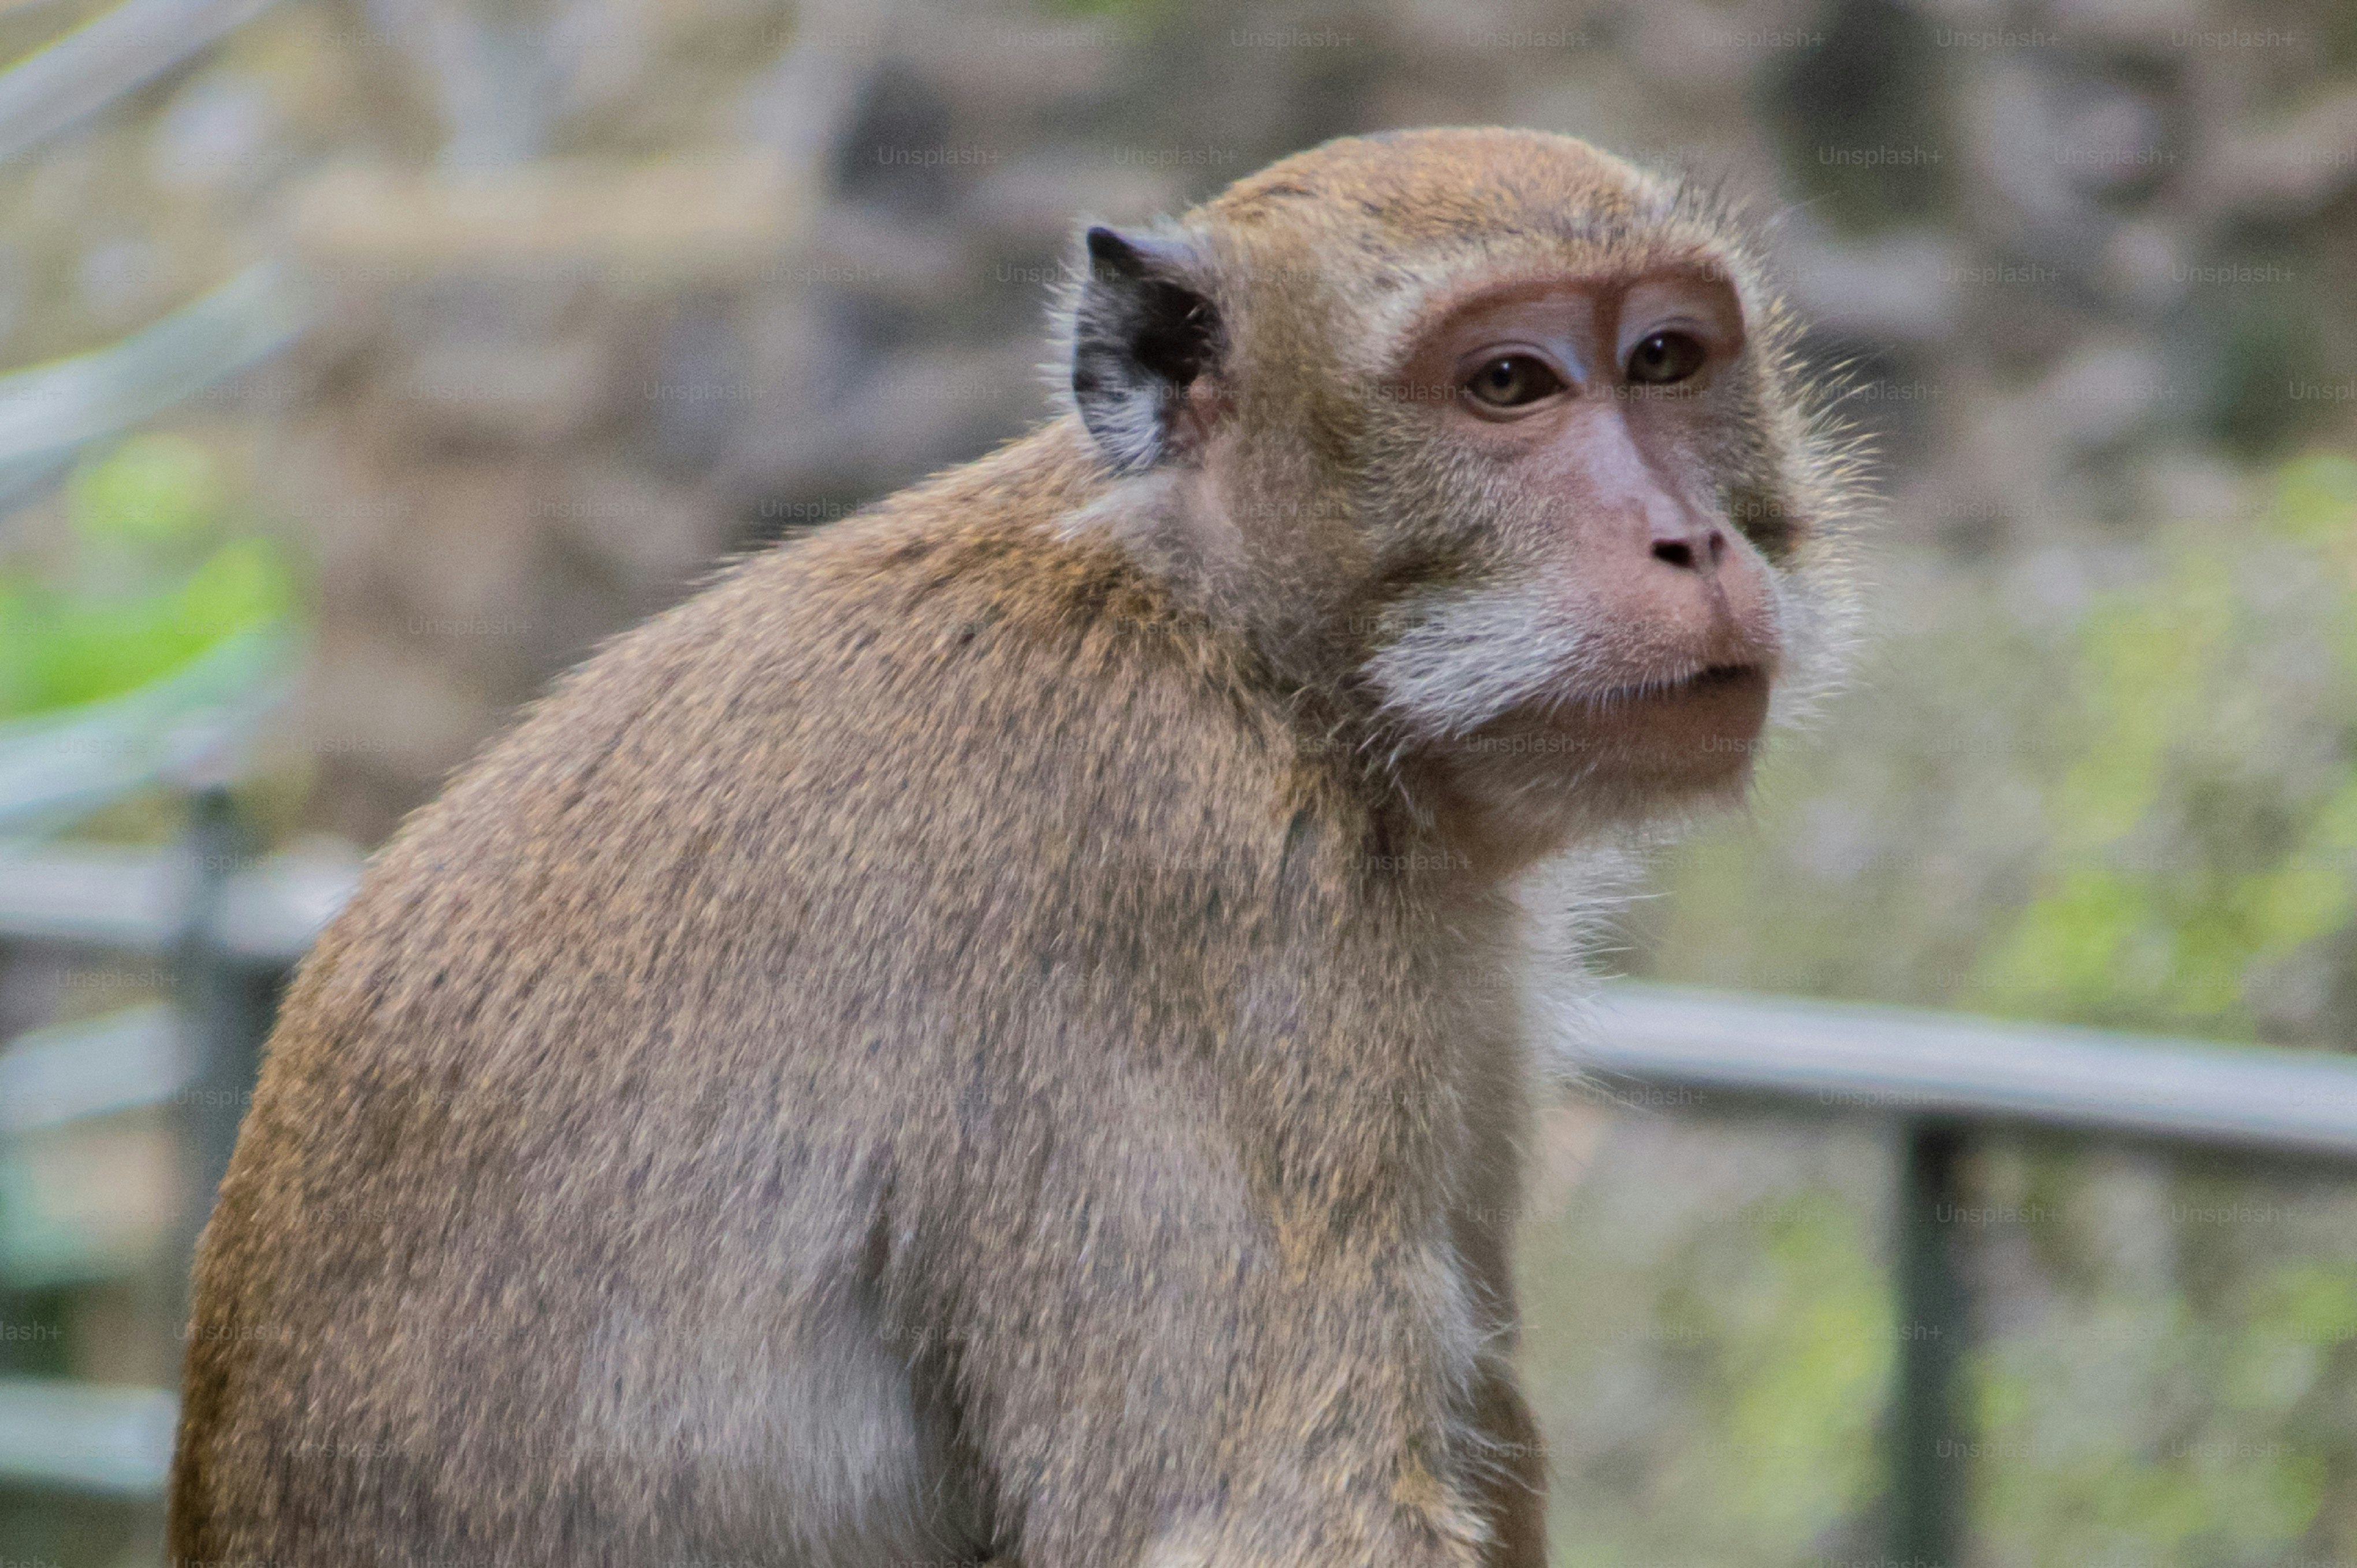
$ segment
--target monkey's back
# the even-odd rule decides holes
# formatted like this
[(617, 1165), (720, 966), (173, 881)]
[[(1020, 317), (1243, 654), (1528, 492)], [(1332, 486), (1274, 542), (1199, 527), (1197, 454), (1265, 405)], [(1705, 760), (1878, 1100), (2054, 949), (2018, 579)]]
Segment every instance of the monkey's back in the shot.
[(990, 1533), (949, 1389), (928, 1375), (955, 1355), (920, 1326), (955, 1321), (958, 1272), (1017, 1266), (1045, 1144), (1091, 1135), (1060, 1122), (1071, 1076), (1157, 1065), (1121, 1060), (1237, 1005), (1234, 958), (1337, 892), (1287, 839), (1302, 793), (1328, 789), (1233, 660), (1104, 547), (1064, 544), (1014, 519), (1075, 505), (1090, 480), (1065, 429), (1049, 431), (817, 538), (766, 554), (596, 656), (397, 834), (296, 977), (200, 1255), (170, 1529), (175, 1559), (603, 1561), (628, 1545), (676, 1560), (745, 1561), (786, 1540), (816, 1563), (872, 1551), (920, 1558)]

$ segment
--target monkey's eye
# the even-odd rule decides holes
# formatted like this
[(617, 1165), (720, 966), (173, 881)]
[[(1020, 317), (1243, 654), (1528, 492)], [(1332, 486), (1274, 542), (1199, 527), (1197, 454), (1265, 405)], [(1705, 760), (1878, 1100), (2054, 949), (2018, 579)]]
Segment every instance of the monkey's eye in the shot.
[(1541, 360), (1529, 355), (1504, 355), (1486, 362), (1466, 383), (1468, 392), (1480, 403), (1494, 408), (1512, 408), (1535, 402), (1563, 388), (1565, 382)]
[(1667, 330), (1655, 333), (1641, 340), (1631, 353), (1625, 371), (1630, 381), (1643, 384), (1670, 384), (1686, 380), (1701, 369), (1708, 355), (1706, 347), (1694, 337), (1682, 331)]

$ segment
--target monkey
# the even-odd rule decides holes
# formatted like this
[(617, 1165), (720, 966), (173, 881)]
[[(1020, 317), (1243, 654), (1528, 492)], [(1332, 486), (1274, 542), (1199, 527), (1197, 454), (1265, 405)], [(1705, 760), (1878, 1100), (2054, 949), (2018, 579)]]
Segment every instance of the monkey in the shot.
[(176, 1563), (857, 1565), (990, 1561), (1035, 1568), (1532, 1568), (1544, 1560), (1544, 1451), (1516, 1379), (1512, 1221), (1551, 1026), (1533, 1000), (1537, 886), (1587, 849), (1739, 801), (1764, 731), (1830, 686), (1846, 624), (1857, 471), (1746, 231), (1715, 195), (1548, 133), (1455, 128), (1346, 138), (1283, 159), (1174, 220), (1091, 229), (1060, 319), (1063, 399), (1031, 433), (815, 533), (736, 561), (698, 594), (597, 651), (393, 835), (293, 979), (198, 1259), (167, 1527)]

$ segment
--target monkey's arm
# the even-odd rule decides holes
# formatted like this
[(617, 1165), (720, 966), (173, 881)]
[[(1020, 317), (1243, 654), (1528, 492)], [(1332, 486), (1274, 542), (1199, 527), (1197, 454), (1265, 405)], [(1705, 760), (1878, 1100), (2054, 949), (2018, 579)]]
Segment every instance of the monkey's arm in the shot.
[(1497, 1412), (1477, 1410), (1477, 1324), (1446, 1230), (1412, 1223), (1410, 1215), (1361, 1213), (1350, 1220), (1276, 1206), (1212, 1118), (1168, 1116), (1169, 1093), (1140, 1083), (1111, 1098), (1140, 1107), (1140, 1114), (1043, 1127), (1026, 1213), (982, 1228), (995, 1237), (1023, 1236), (1020, 1256), (973, 1259), (992, 1276), (965, 1293), (963, 1385), (995, 1391), (965, 1414), (997, 1487), (1002, 1550), (1028, 1568), (1137, 1563), (1149, 1568), (1469, 1568), (1482, 1561), (1489, 1511), (1472, 1477), (1488, 1457), (1472, 1423)]
[[(1518, 1159), (1483, 1161), (1460, 1196), (1455, 1215), (1457, 1251), (1481, 1311), (1482, 1324), (1471, 1420), (1482, 1445), (1470, 1476), (1494, 1535), (1483, 1560), (1491, 1568), (1542, 1568), (1545, 1562), (1546, 1455), (1537, 1425), (1522, 1391), (1514, 1363), (1520, 1320), (1512, 1258), (1513, 1219), (1524, 1208)], [(1512, 1079), (1479, 1090), (1484, 1099), (1500, 1103), (1513, 1090)]]

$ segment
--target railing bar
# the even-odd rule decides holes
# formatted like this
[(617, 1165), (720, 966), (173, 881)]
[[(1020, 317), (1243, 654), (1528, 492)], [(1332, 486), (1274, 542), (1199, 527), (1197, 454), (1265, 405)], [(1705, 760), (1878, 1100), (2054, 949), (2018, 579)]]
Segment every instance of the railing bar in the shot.
[(177, 1395), (164, 1389), (98, 1386), (45, 1380), (0, 1379), (0, 1482), (138, 1498), (158, 1498), (164, 1487), (178, 1412)]
[[(61, 847), (16, 845), (0, 847), (0, 940), (31, 940), (107, 949), (146, 957), (168, 954), (178, 938), (193, 865), (186, 853), (82, 845)], [(356, 859), (312, 854), (289, 854), (262, 857), (230, 877), (223, 890), (214, 940), (227, 955), (257, 965), (284, 967), (297, 959), (356, 887), (360, 870)]]
[(292, 341), (303, 327), (307, 304), (281, 265), (264, 261), (249, 267), (217, 289), (115, 343), (70, 357), (26, 367), (0, 375), (0, 502), (38, 485), (85, 443), (116, 435), (162, 413), (199, 392), (254, 364)]
[(1799, 1100), (1821, 1110), (1857, 1110), (1999, 1122), (2031, 1122), (2090, 1133), (2357, 1158), (2357, 1059), (2330, 1054), (2208, 1044), (2056, 1026), (2026, 1025), (1867, 1005), (1748, 996), (1622, 983), (1609, 988), (1583, 1060), (1590, 1069), (1608, 1075)]
[(170, 1004), (156, 1003), (134, 1006), (88, 1021), (48, 1026), (18, 1035), (0, 1051), (0, 1133), (11, 1136), (168, 1101), (190, 1085), (195, 1067), (185, 1047), (180, 1027)]
[(102, 108), (115, 98), (162, 73), (268, 7), (272, 0), (128, 0), (0, 73), (0, 159), (17, 154)]

